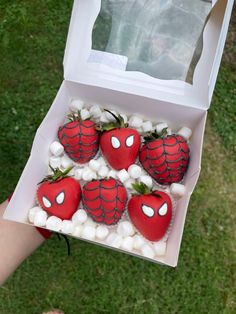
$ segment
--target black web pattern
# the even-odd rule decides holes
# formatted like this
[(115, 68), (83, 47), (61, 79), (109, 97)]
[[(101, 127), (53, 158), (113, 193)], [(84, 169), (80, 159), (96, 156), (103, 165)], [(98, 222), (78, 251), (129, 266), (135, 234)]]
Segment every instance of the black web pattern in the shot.
[[(146, 157), (142, 160), (142, 164), (145, 170), (159, 183), (164, 185), (169, 183), (178, 182), (182, 180), (185, 173), (188, 167), (189, 161), (189, 148), (187, 142), (180, 136), (171, 135), (157, 141), (159, 143), (155, 146), (153, 146), (153, 142), (147, 143), (144, 152), (146, 152)], [(158, 149), (163, 147), (163, 154), (153, 157), (149, 153)], [(172, 154), (167, 151), (168, 147), (173, 147), (175, 146), (178, 145), (178, 149), (177, 152)], [(166, 139), (171, 138), (175, 139), (175, 143), (171, 144), (166, 143)], [(153, 165), (153, 161), (157, 161), (164, 157), (164, 161), (157, 165)], [(182, 154), (180, 158), (173, 160), (168, 159), (171, 155), (171, 157), (179, 155)], [(186, 145), (187, 149), (185, 151), (182, 144)], [(174, 167), (176, 163), (180, 163), (178, 167)], [(158, 168), (162, 168), (164, 165), (164, 169), (159, 171)]]
[[(126, 204), (128, 199), (126, 190), (121, 182), (117, 180), (114, 180), (114, 185), (110, 187), (107, 187), (103, 185), (104, 180), (100, 180), (98, 181), (93, 181), (98, 183), (94, 187), (90, 188), (88, 186), (91, 182), (85, 185), (83, 191), (83, 201), (84, 208), (90, 215), (94, 221), (110, 225), (114, 225), (119, 221), (123, 214), (125, 209)], [(103, 193), (104, 190), (112, 190), (116, 189), (116, 196), (112, 199), (108, 199), (104, 198)], [(93, 198), (85, 198), (84, 191), (91, 192), (98, 191), (98, 195)], [(114, 208), (108, 211), (102, 204), (102, 200), (105, 204), (108, 203), (114, 203)], [(92, 207), (88, 206), (87, 201), (92, 203), (96, 201), (96, 200), (100, 200), (100, 205), (97, 207)], [(123, 188), (126, 195), (124, 200), (120, 199), (119, 194), (119, 188)], [(96, 211), (101, 211), (99, 210), (103, 211), (101, 215), (96, 215)], [(111, 212), (113, 215), (111, 216)], [(109, 214), (109, 216), (106, 215)]]
[[(98, 150), (98, 135), (96, 131), (95, 132), (91, 134), (87, 134), (83, 133), (83, 128), (85, 128), (90, 129), (90, 128), (95, 126), (95, 125), (92, 121), (90, 125), (88, 125), (84, 123), (86, 121), (77, 121), (77, 123), (74, 123), (72, 127), (70, 124), (72, 123), (69, 123), (59, 128), (58, 135), (58, 137), (65, 150), (68, 155), (73, 161), (80, 162), (84, 162), (89, 160), (93, 158), (96, 154)], [(71, 136), (67, 134), (66, 130), (71, 130), (73, 129), (78, 129), (78, 131), (75, 135)], [(95, 137), (94, 141), (90, 143), (84, 143), (83, 139), (87, 137)], [(72, 145), (69, 143), (70, 139), (76, 139), (78, 140), (76, 144)]]

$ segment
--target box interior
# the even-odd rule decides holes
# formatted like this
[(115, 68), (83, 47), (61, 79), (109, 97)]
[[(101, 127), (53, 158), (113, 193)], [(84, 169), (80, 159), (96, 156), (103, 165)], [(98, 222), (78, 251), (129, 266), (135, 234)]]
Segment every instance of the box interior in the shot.
[[(185, 197), (178, 201), (176, 211), (173, 228), (168, 240), (167, 252), (165, 258), (159, 260), (167, 265), (176, 266), (177, 262), (183, 229), (189, 198), (197, 181), (200, 170), (201, 154), (204, 129), (206, 117), (206, 111), (199, 109), (185, 107), (170, 103), (161, 102), (157, 100), (97, 87), (89, 86), (82, 84), (64, 81), (47, 115), (38, 129), (32, 148), (31, 155), (19, 181), (12, 199), (4, 214), (5, 219), (13, 220), (18, 222), (27, 223), (28, 210), (34, 205), (37, 185), (47, 173), (48, 166), (49, 146), (55, 140), (59, 126), (63, 124), (66, 115), (69, 111), (68, 107), (71, 99), (78, 98), (83, 100), (89, 104), (94, 104), (96, 103), (108, 108), (113, 108), (121, 112), (139, 114), (156, 122), (166, 121), (173, 130), (183, 126), (187, 126), (193, 129), (193, 136), (191, 142), (191, 155), (189, 168), (184, 180), (187, 190)], [(176, 119), (177, 115), (180, 118)]]

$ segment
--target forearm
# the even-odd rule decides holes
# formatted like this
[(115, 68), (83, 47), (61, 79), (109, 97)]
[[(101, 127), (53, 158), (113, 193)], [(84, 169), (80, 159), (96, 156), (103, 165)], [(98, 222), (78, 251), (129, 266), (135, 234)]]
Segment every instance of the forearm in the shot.
[(38, 247), (44, 242), (45, 238), (39, 233), (35, 227), (30, 226), (23, 224), (18, 223), (4, 220), (2, 218), (3, 213), (7, 205), (7, 201), (6, 201), (0, 205), (0, 285), (2, 285), (6, 279), (10, 276), (21, 263), (25, 259)]

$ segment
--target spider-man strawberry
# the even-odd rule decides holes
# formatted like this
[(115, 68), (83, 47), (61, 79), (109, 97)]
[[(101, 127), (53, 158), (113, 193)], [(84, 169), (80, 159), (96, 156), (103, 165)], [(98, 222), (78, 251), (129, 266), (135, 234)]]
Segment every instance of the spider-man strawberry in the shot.
[(120, 219), (125, 209), (127, 201), (127, 193), (125, 188), (121, 182), (112, 178), (106, 179), (96, 180), (89, 182), (84, 186), (82, 199), (84, 208), (92, 218), (95, 222), (102, 223), (109, 225), (113, 225), (117, 223)]
[(140, 147), (141, 141), (139, 133), (135, 129), (129, 128), (127, 123), (125, 123), (121, 115), (117, 116), (108, 110), (104, 110), (111, 114), (115, 118), (115, 122), (106, 123), (97, 128), (103, 132), (101, 136), (100, 143), (100, 147), (103, 155), (106, 159), (110, 165), (112, 167), (117, 170), (126, 169), (132, 164), (133, 164), (138, 156), (138, 152)]
[(141, 147), (139, 155), (139, 159), (144, 169), (159, 183), (165, 185), (178, 182), (182, 180), (185, 173), (187, 169), (189, 162), (189, 149), (188, 145), (186, 141), (182, 136), (173, 134), (174, 135), (166, 135), (166, 128), (160, 136), (155, 132), (151, 133), (144, 137), (145, 142)]
[(128, 210), (129, 216), (132, 222), (137, 229), (144, 237), (150, 241), (159, 241), (165, 234), (170, 224), (172, 216), (172, 203), (170, 198), (165, 192), (157, 191), (152, 191), (143, 183), (138, 184), (133, 184), (134, 189), (141, 195), (134, 195), (129, 201), (128, 206)]
[(58, 129), (58, 137), (60, 142), (64, 147), (65, 151), (72, 160), (79, 163), (83, 164), (94, 158), (97, 153), (99, 146), (99, 134), (95, 126), (94, 122), (89, 119), (83, 121), (80, 117), (80, 114), (70, 114), (68, 117), (70, 121)]
[(74, 213), (77, 209), (81, 198), (81, 188), (79, 183), (73, 178), (67, 176), (71, 169), (71, 167), (63, 172), (57, 169), (50, 168), (53, 170), (53, 174), (46, 177), (42, 182), (39, 187), (37, 191), (37, 199), (40, 206), (47, 212), (51, 215), (57, 216), (62, 219), (70, 219)]

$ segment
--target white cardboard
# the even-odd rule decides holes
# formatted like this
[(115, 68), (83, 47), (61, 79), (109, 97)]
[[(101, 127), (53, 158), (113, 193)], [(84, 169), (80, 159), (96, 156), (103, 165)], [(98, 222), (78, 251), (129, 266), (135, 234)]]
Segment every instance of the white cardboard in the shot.
[(169, 80), (159, 80), (140, 72), (130, 71), (126, 72), (109, 67), (103, 66), (102, 69), (98, 63), (88, 63), (92, 42), (91, 38), (93, 26), (99, 13), (101, 4), (101, 0), (75, 0), (71, 19), (64, 60), (64, 72), (66, 80), (74, 81), (96, 86), (104, 87), (117, 90), (175, 103), (207, 109), (209, 108), (223, 51), (224, 46), (233, 3), (233, 0), (219, 0), (215, 3), (204, 31), (204, 46), (202, 54), (194, 73), (193, 85), (181, 81)]
[[(191, 155), (189, 168), (184, 180), (187, 192), (185, 196), (177, 202), (176, 212), (172, 230), (168, 239), (167, 251), (166, 256), (154, 261), (171, 266), (177, 266), (178, 257), (189, 200), (197, 182), (200, 171), (202, 148), (205, 124), (207, 113), (206, 109), (209, 105), (217, 74), (223, 49), (233, 1), (220, 0), (216, 3), (214, 17), (210, 19), (204, 34), (204, 47), (202, 57), (195, 72), (194, 87), (182, 82), (157, 80), (153, 82), (151, 78), (141, 73), (133, 72), (110, 73), (105, 71), (100, 72), (81, 64), (80, 60), (83, 60), (91, 45), (91, 37), (83, 36), (92, 30), (91, 26), (94, 22), (99, 11), (100, 0), (75, 0), (70, 25), (64, 61), (65, 78), (49, 111), (37, 131), (32, 148), (30, 157), (18, 183), (13, 196), (4, 214), (4, 218), (27, 224), (28, 209), (35, 203), (35, 195), (38, 184), (47, 173), (48, 165), (48, 153), (50, 144), (55, 140), (59, 126), (61, 126), (68, 111), (70, 100), (78, 98), (92, 104), (96, 103), (122, 112), (139, 114), (157, 122), (167, 122), (173, 130), (185, 125), (193, 130), (191, 142)], [(198, 84), (202, 83), (201, 90)], [(205, 72), (200, 68), (205, 67)], [(225, 16), (224, 10), (226, 6)]]
[[(193, 137), (191, 141), (191, 158), (188, 172), (185, 178), (185, 182), (187, 189), (186, 196), (178, 202), (174, 222), (173, 229), (168, 240), (167, 254), (164, 259), (156, 260), (158, 262), (173, 266), (177, 265), (178, 256), (189, 198), (195, 186), (200, 172), (201, 154), (206, 116), (206, 111), (201, 109), (179, 106), (175, 104), (167, 103), (140, 96), (82, 84), (64, 81), (50, 109), (38, 130), (32, 148), (31, 155), (19, 181), (12, 199), (7, 208), (4, 214), (4, 218), (20, 222), (27, 223), (28, 210), (32, 207), (35, 201), (35, 194), (37, 190), (38, 184), (47, 173), (48, 165), (47, 163), (49, 147), (55, 138), (59, 127), (63, 122), (66, 114), (69, 110), (69, 104), (72, 99), (79, 98), (88, 103), (98, 103), (102, 105), (106, 105), (120, 112), (135, 113), (159, 122), (163, 121), (167, 121), (173, 130), (181, 125), (185, 125), (193, 129)], [(176, 115), (180, 115), (178, 121), (176, 121)]]

